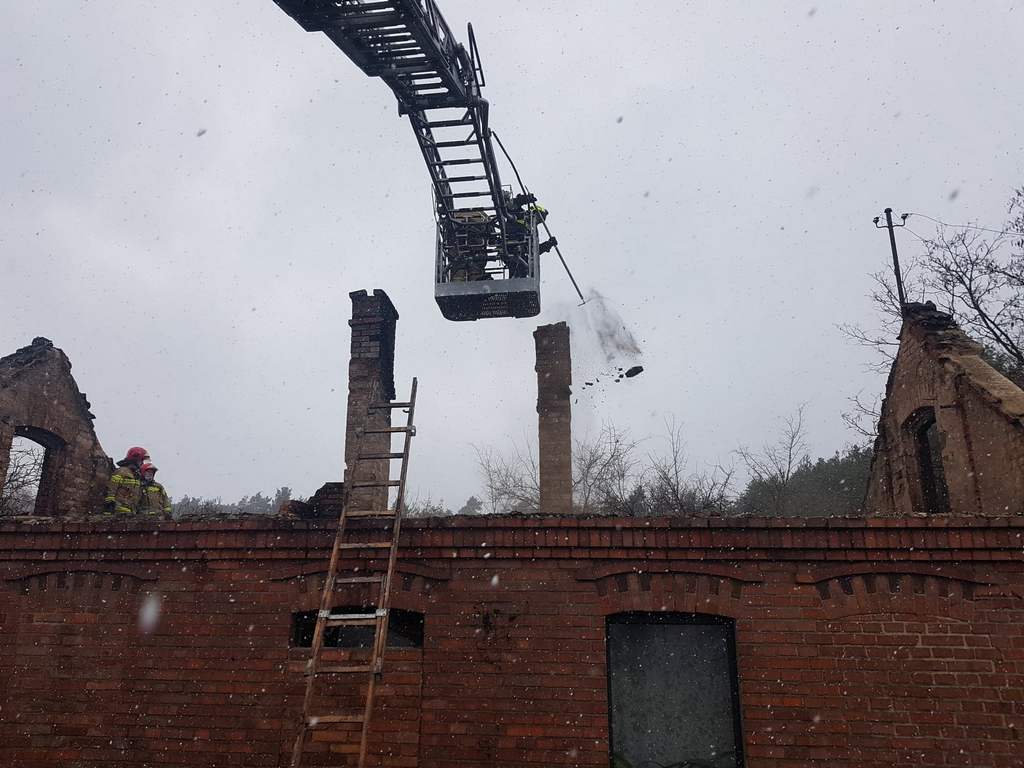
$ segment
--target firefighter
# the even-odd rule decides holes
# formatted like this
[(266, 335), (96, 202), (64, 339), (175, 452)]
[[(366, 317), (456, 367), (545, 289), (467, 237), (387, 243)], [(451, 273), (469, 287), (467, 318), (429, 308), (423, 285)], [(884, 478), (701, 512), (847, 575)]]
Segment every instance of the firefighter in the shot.
[[(509, 210), (510, 214), (507, 220), (510, 239), (516, 241), (525, 242), (529, 234), (527, 213), (533, 213), (534, 219), (536, 225), (544, 223), (548, 215), (548, 211), (536, 201), (535, 195), (529, 194), (519, 194), (514, 197), (506, 196), (506, 202), (511, 204)], [(518, 249), (514, 255), (521, 258), (515, 258), (509, 266), (510, 270), (510, 277), (526, 277), (528, 268), (525, 259), (520, 257), (526, 252)], [(557, 240), (551, 237), (538, 246), (538, 255), (545, 254), (557, 246)]]
[(138, 512), (142, 493), (141, 482), (141, 466), (151, 458), (143, 447), (131, 447), (126, 453), (126, 457), (117, 463), (118, 469), (115, 470), (110, 479), (104, 503), (104, 512), (108, 514), (123, 515), (132, 515)]
[(157, 469), (154, 465), (146, 463), (140, 469), (142, 482), (141, 491), (140, 514), (149, 517), (171, 519), (171, 506), (168, 494), (163, 486), (154, 480)]

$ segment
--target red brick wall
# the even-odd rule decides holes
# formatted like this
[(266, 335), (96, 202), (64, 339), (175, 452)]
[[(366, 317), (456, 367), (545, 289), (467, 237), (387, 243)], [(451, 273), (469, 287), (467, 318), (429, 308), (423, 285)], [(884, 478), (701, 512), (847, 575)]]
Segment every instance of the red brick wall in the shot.
[[(402, 564), (393, 604), (427, 615), (424, 649), (390, 652), (376, 716), (374, 751), (386, 766), (607, 766), (605, 616), (623, 610), (700, 612), (734, 617), (747, 766), (759, 767), (1024, 766), (1024, 518), (986, 519), (665, 521), (520, 518), (409, 520), (403, 532)], [(306, 650), (289, 648), (290, 613), (314, 608), (330, 539), (329, 523), (253, 521), (95, 526), (79, 523), (0, 526), (0, 765), (33, 768), (284, 766), (294, 730)], [(341, 731), (319, 735), (309, 751), (309, 765), (342, 764), (356, 737)], [(139, 630), (139, 612), (148, 595), (160, 596), (160, 619), (152, 633)], [(366, 594), (339, 593), (338, 604), (359, 604)], [(355, 700), (355, 688), (338, 687), (337, 698)]]

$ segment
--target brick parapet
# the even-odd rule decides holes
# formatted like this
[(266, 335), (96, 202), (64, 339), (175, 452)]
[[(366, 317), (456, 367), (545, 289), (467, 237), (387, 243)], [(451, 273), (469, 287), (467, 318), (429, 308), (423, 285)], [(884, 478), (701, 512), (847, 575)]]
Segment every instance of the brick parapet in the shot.
[[(450, 561), (482, 558), (591, 559), (700, 559), (736, 561), (773, 559), (823, 561), (899, 560), (903, 561), (1020, 560), (1024, 545), (1024, 518), (908, 518), (686, 519), (654, 518), (650, 519), (496, 516), (409, 519), (402, 525), (401, 559)], [(35, 559), (44, 562), (80, 557), (127, 559), (241, 558), (246, 559), (318, 558), (329, 549), (334, 529), (332, 520), (302, 521), (270, 518), (223, 521), (167, 522), (9, 522), (0, 524), (0, 561)]]

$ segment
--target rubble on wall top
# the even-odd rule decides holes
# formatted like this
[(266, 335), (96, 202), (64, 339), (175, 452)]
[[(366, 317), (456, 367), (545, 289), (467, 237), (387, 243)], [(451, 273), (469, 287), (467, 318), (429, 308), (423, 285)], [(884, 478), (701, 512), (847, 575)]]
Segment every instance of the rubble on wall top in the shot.
[[(920, 329), (924, 336), (924, 344), (936, 351), (939, 362), (960, 377), (1002, 415), (1019, 422), (1024, 421), (1024, 390), (996, 370), (982, 356), (985, 348), (966, 334), (950, 314), (938, 310), (933, 302), (907, 304), (904, 309), (905, 326)], [(887, 396), (893, 384), (894, 365), (887, 388)]]
[(4, 357), (0, 358), (0, 366), (8, 365), (13, 366), (24, 366), (45, 358), (49, 356), (51, 350), (56, 350), (52, 341), (44, 337), (35, 337), (30, 345), (18, 349), (14, 352)]
[[(33, 339), (30, 345), (18, 349), (10, 354), (0, 358), (0, 389), (5, 388), (28, 368), (49, 362), (56, 362), (71, 379), (72, 364), (66, 354), (49, 339), (40, 336)], [(72, 386), (76, 390), (83, 416), (94, 421), (96, 416), (91, 412), (91, 405), (85, 393), (78, 391), (72, 379)]]

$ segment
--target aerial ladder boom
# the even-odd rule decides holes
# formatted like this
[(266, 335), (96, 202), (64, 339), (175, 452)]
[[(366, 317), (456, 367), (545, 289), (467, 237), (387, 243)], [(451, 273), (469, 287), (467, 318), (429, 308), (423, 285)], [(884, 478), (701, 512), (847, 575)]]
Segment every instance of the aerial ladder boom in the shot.
[(457, 321), (506, 316), (525, 317), (539, 314), (538, 212), (532, 205), (513, 204), (511, 193), (503, 190), (492, 142), (487, 101), (481, 97), (484, 76), (471, 24), (468, 49), (458, 43), (433, 0), (274, 0), (307, 31), (322, 32), (367, 75), (381, 78), (397, 97), (400, 114), (408, 116), (432, 181), (437, 232), (435, 296), (444, 316)]

